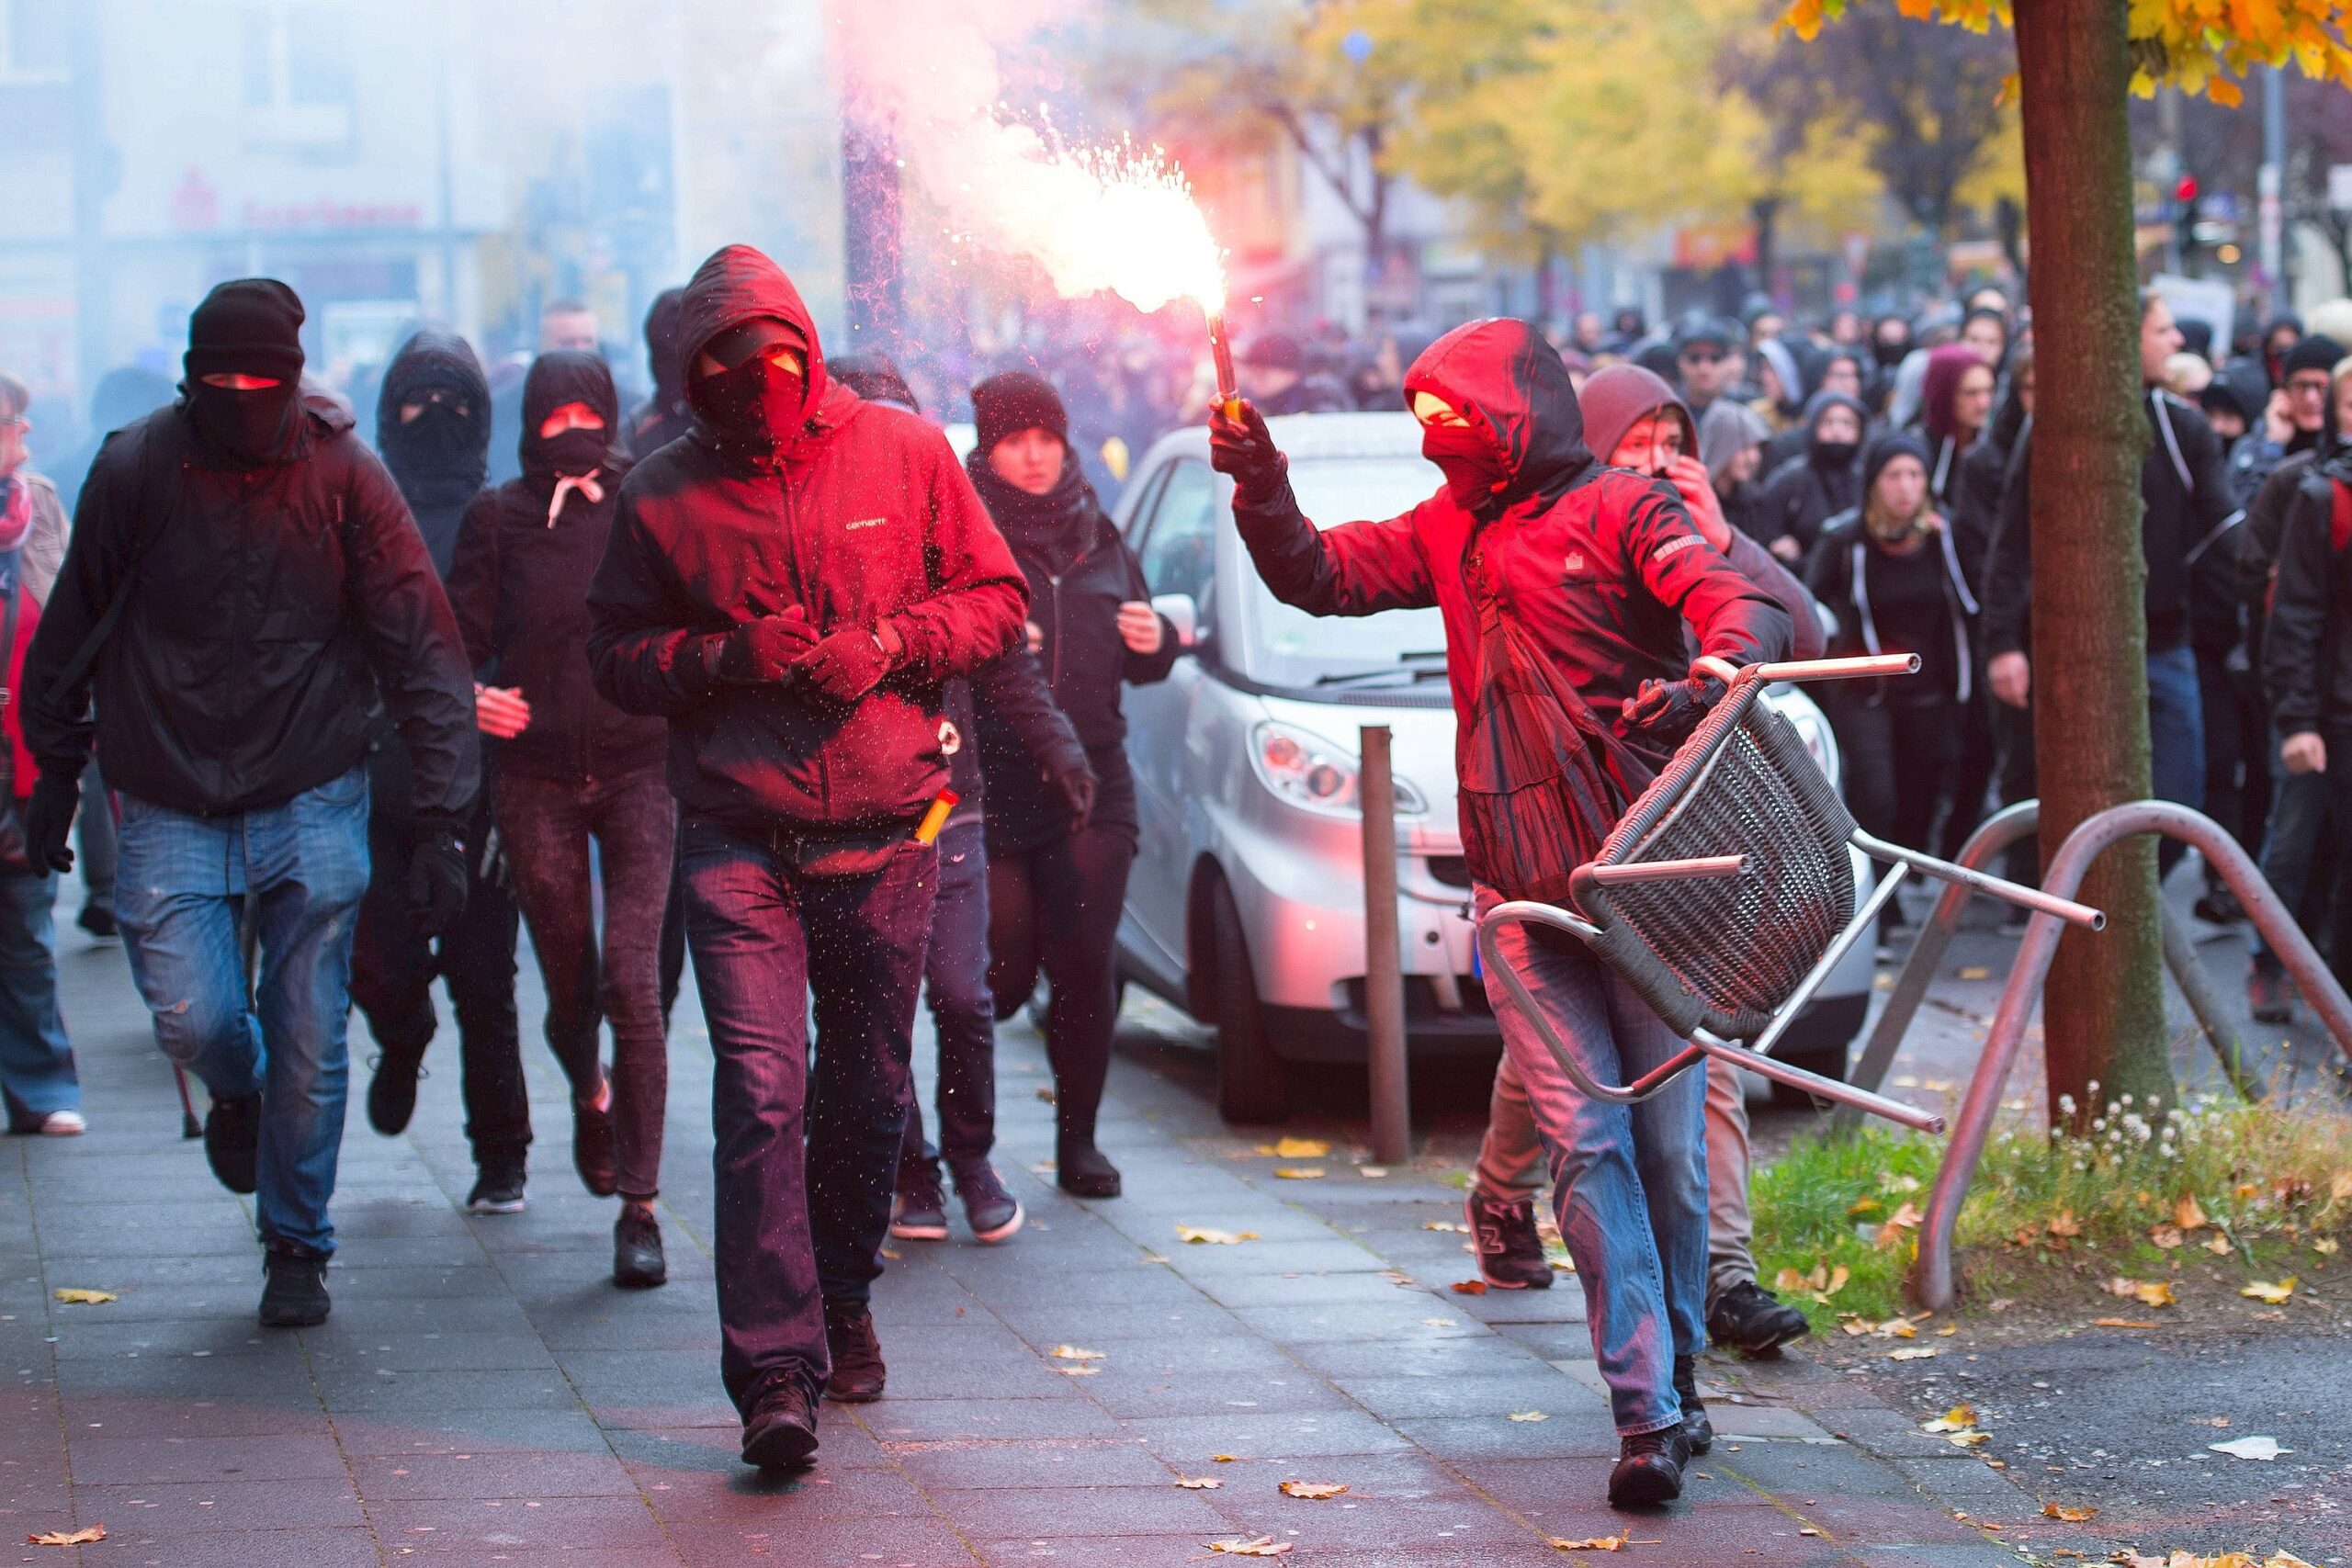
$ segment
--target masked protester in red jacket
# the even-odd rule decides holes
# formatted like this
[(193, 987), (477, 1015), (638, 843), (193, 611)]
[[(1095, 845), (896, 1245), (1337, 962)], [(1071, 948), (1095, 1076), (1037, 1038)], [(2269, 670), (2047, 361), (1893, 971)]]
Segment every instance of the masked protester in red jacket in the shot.
[[(681, 804), (687, 935), (717, 1062), (714, 1095), (718, 1277), (724, 1381), (744, 1420), (743, 1460), (763, 1467), (804, 1464), (816, 1450), (816, 1397), (878, 1398), (885, 1372), (867, 1303), (887, 1226), (910, 1087), (910, 1041), (932, 913), (938, 854), (916, 829), (949, 780), (941, 689), (1015, 647), (1027, 608), (1023, 576), (941, 434), (911, 414), (863, 400), (830, 378), (810, 315), (785, 275), (755, 249), (721, 249), (699, 268), (681, 301), (678, 349), (694, 429), (639, 461), (622, 484), (607, 551), (591, 590), (588, 653), (599, 691), (623, 710), (668, 717), (668, 782)], [(815, 1083), (808, 1082), (808, 997), (815, 993)]]
[[(1471, 323), (1441, 337), (1408, 370), (1404, 389), (1445, 487), (1396, 518), (1318, 529), (1303, 516), (1287, 482), (1285, 462), (1254, 408), (1211, 421), (1212, 461), (1235, 479), (1235, 517), (1260, 572), (1277, 597), (1317, 615), (1358, 615), (1436, 604), (1445, 620), (1464, 788), (1493, 798), (1546, 780), (1514, 775), (1525, 760), (1496, 743), (1499, 692), (1565, 685), (1589, 712), (1580, 719), (1621, 797), (1642, 783), (1637, 757), (1669, 750), (1721, 685), (1686, 671), (1686, 626), (1702, 652), (1738, 664), (1783, 657), (1792, 634), (1788, 615), (1703, 540), (1670, 485), (1598, 464), (1585, 446), (1578, 401), (1559, 357), (1524, 323), (1502, 319)], [(1657, 1505), (1679, 1495), (1684, 1464), (1713, 1439), (1692, 1377), (1708, 1266), (1701, 1074), (1684, 1074), (1650, 1100), (1626, 1107), (1586, 1100), (1510, 1010), (1490, 976), (1487, 984), (1551, 1162), (1558, 1222), (1586, 1289), (1597, 1364), (1610, 1385), (1622, 1450), (1608, 1489), (1617, 1506)], [(1682, 1043), (1629, 987), (1580, 946), (1543, 943), (1520, 928), (1504, 941), (1505, 957), (1596, 1077), (1623, 1082), (1665, 1062)], [(1507, 862), (1502, 842), (1473, 832), (1465, 807), (1465, 840), (1482, 913), (1513, 890), (1495, 886)], [(1548, 670), (1491, 668), (1505, 651)], [(1561, 877), (1566, 863), (1532, 873)]]

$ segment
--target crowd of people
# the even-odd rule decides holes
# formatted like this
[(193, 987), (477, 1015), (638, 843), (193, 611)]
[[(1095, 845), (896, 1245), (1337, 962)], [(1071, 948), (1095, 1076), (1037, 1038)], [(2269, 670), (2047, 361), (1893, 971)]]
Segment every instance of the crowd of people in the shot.
[[(544, 1038), (567, 1083), (575, 1176), (615, 1206), (613, 1283), (642, 1290), (667, 1279), (658, 1210), (671, 1012), (689, 955), (713, 1049), (720, 1367), (753, 1465), (804, 1465), (817, 1451), (820, 1402), (879, 1398), (888, 1371), (869, 1306), (887, 1238), (944, 1240), (951, 1189), (977, 1241), (1004, 1243), (1025, 1216), (994, 1169), (994, 1030), (1046, 985), (1058, 1185), (1080, 1199), (1116, 1199), (1122, 1175), (1096, 1135), (1117, 1010), (1114, 937), (1140, 831), (1121, 714), (1124, 688), (1164, 679), (1182, 650), (1101, 498), (1162, 425), (1204, 416), (1243, 542), (1275, 596), (1317, 615), (1436, 605), (1446, 626), (1466, 853), (1480, 906), (1556, 891), (1724, 687), (1696, 662), (1913, 652), (1917, 676), (1823, 689), (1856, 819), (1886, 840), (1950, 855), (1993, 804), (2033, 793), (2030, 470), (2035, 382), (2030, 321), (1997, 288), (1913, 316), (1687, 320), (1669, 331), (1581, 314), (1555, 337), (1507, 319), (1358, 348), (1329, 333), (1261, 333), (1240, 355), (1245, 400), (1227, 407), (1194, 367), (1169, 407), (1102, 389), (1173, 382), (1125, 357), (1073, 389), (1030, 367), (1000, 367), (953, 394), (974, 435), (959, 461), (909, 375), (879, 354), (829, 360), (793, 283), (759, 251), (730, 245), (655, 301), (643, 326), (653, 386), (630, 407), (576, 306), (551, 310), (527, 371), (498, 381), (459, 336), (421, 328), (375, 378), (372, 446), (348, 400), (305, 379), (302, 301), (267, 278), (221, 283), (193, 312), (179, 389), (109, 377), (93, 404), (110, 430), (58, 488), (29, 465), (26, 389), (0, 375), (0, 565), (11, 809), (0, 821), (0, 1081), (11, 1132), (70, 1136), (86, 1127), (55, 980), (53, 908), (78, 822), (92, 932), (120, 935), (164, 1054), (205, 1088), (204, 1153), (221, 1183), (255, 1199), (266, 1325), (324, 1322), (354, 1005), (376, 1044), (366, 1117), (385, 1136), (409, 1126), (444, 985), (456, 1021), (475, 1213), (523, 1210), (532, 1139), (514, 990), (524, 928), (545, 986)], [(2326, 754), (2352, 746), (2351, 496), (2352, 324), (2278, 322), (2225, 356), (2151, 295), (2142, 303), (2148, 704), (2157, 794), (2207, 809), (2241, 838), (2314, 931), (2325, 931), (2352, 797)], [(1749, 1243), (1746, 1098), (1721, 1063), (1632, 1108), (1582, 1097), (1516, 1012), (1497, 1007), (1506, 1045), (1465, 1211), (1482, 1274), (1497, 1289), (1550, 1286), (1534, 1213), (1548, 1177), (1622, 1440), (1611, 1501), (1661, 1504), (1712, 1438), (1693, 1359), (1708, 1340), (1765, 1355), (1806, 1328), (1758, 1279)], [(1307, 521), (1266, 415), (1404, 410), (1444, 482), (1386, 522)], [(1597, 959), (1518, 933), (1503, 955), (1599, 1079), (1634, 1077), (1680, 1049), (1675, 1034)], [(910, 1043), (926, 995), (939, 1053), (933, 1122), (912, 1102)], [(2261, 1017), (2293, 1006), (2275, 957), (2257, 948), (2248, 990)], [(2199, 912), (2237, 918), (2217, 884)]]

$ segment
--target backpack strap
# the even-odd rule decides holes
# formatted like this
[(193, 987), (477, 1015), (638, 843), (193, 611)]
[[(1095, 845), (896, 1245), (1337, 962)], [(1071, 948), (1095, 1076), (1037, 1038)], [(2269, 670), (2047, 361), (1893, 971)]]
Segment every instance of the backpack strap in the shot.
[(71, 692), (81, 685), (104, 646), (119, 623), (135, 589), (141, 565), (158, 541), (171, 514), (177, 510), (185, 481), (184, 469), (175, 463), (168, 476), (158, 474), (151, 432), (141, 432), (140, 495), (144, 513), (113, 594), (80, 646), (54, 679), (57, 690)]

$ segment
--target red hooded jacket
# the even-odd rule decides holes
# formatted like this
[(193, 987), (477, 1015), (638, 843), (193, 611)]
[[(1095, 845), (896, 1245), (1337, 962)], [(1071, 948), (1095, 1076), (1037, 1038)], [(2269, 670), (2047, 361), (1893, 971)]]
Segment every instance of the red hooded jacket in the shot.
[(1236, 500), (1236, 521), (1262, 577), (1278, 598), (1315, 615), (1364, 615), (1393, 608), (1438, 605), (1447, 630), (1449, 679), (1458, 723), (1457, 759), (1468, 742), (1479, 681), (1479, 616), (1464, 581), (1464, 565), (1482, 565), (1511, 615), (1604, 723), (1649, 679), (1681, 680), (1688, 672), (1684, 623), (1697, 634), (1701, 651), (1739, 665), (1784, 658), (1792, 635), (1788, 614), (1701, 537), (1676, 491), (1664, 482), (1599, 464), (1584, 445), (1581, 410), (1559, 356), (1522, 321), (1502, 319), (1472, 322), (1444, 334), (1415, 361), (1404, 382), (1408, 399), (1423, 390), (1438, 396), (1496, 445), (1507, 479), (1493, 506), (1465, 511), (1444, 488), (1396, 518), (1317, 529), (1304, 517), (1287, 486), (1262, 504)]
[[(813, 321), (785, 274), (755, 248), (734, 244), (716, 253), (699, 268), (682, 299), (678, 344), (682, 372), (718, 333), (756, 318), (782, 320), (808, 343), (806, 420), (793, 439), (771, 451), (726, 441), (699, 413), (695, 429), (639, 462), (623, 482), (605, 555), (590, 591), (589, 658), (599, 691), (623, 710), (669, 717), (669, 784), (685, 809), (757, 831), (778, 826), (849, 831), (917, 818), (949, 780), (941, 736), (943, 682), (971, 673), (1019, 642), (1028, 599), (1023, 576), (941, 433), (913, 414), (863, 400), (827, 376)], [(888, 622), (904, 647), (897, 667), (873, 692), (846, 706), (800, 685), (717, 683), (697, 657), (703, 637), (798, 604), (820, 633)]]

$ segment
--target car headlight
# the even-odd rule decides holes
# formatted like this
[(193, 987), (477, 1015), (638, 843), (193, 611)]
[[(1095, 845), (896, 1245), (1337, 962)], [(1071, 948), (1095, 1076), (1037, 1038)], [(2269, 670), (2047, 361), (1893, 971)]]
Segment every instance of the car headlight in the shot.
[[(1359, 758), (1353, 753), (1302, 728), (1274, 721), (1259, 724), (1252, 736), (1250, 759), (1259, 778), (1273, 795), (1295, 806), (1334, 816), (1359, 816)], [(1393, 777), (1396, 808), (1400, 817), (1426, 814), (1427, 803), (1409, 781), (1400, 775)]]

